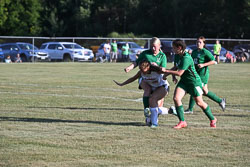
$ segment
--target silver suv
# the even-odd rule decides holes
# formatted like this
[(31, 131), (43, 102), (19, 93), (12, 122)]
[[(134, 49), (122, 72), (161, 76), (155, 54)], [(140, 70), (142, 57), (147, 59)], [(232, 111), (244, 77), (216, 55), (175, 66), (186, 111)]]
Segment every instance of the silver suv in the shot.
[(85, 55), (85, 50), (83, 47), (76, 43), (70, 42), (46, 42), (48, 43), (43, 43), (40, 48), (40, 50), (42, 50), (48, 52), (49, 55), (51, 60), (58, 60), (68, 62), (75, 60), (73, 61), (91, 61), (93, 58), (93, 56), (89, 55)]

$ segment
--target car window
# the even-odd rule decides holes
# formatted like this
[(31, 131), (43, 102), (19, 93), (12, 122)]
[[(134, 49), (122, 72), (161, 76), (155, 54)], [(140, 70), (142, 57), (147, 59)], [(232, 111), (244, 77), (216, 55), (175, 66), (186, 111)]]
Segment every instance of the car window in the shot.
[(45, 49), (47, 45), (48, 44), (44, 44), (39, 48), (41, 49)]
[(138, 44), (134, 43), (129, 43), (131, 49), (132, 48), (141, 48)]
[(15, 45), (11, 45), (10, 48), (10, 50), (14, 51), (18, 51), (20, 49)]
[[(31, 44), (16, 44), (23, 50), (33, 50), (33, 45)], [(34, 49), (37, 49), (35, 46)]]
[(167, 47), (171, 48), (172, 46), (172, 41), (161, 41), (162, 48), (163, 47)]
[(77, 49), (81, 49), (83, 48), (79, 45), (75, 44), (63, 44), (64, 47), (68, 49), (74, 49), (72, 48)]
[(56, 49), (57, 45), (58, 44), (49, 44), (48, 47), (48, 49)]
[(3, 45), (2, 48), (4, 50), (11, 50), (11, 45)]

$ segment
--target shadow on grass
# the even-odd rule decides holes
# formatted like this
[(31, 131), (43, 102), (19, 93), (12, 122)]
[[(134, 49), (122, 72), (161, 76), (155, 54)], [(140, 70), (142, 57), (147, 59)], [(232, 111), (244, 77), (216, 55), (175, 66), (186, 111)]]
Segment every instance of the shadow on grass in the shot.
[(142, 111), (143, 113), (143, 110), (141, 109), (125, 108), (103, 108), (87, 107), (27, 107), (29, 108), (33, 108), (48, 109), (60, 109), (75, 110), (114, 110), (129, 111)]
[(99, 121), (81, 120), (64, 120), (58, 119), (40, 118), (29, 118), (11, 117), (0, 117), (0, 121), (5, 121), (22, 122), (29, 122), (46, 123), (82, 123), (93, 124), (106, 125), (110, 125), (127, 126), (145, 126), (145, 124), (141, 122), (107, 122)]

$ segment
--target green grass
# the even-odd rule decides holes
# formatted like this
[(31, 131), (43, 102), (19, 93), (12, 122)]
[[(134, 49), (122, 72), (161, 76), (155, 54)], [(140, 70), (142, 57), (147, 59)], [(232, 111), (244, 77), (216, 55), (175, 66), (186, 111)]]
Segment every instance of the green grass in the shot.
[[(51, 166), (55, 167), (74, 166), (139, 166), (220, 166), (249, 166), (250, 162), (250, 82), (250, 64), (219, 64), (210, 68), (209, 90), (215, 92), (218, 96), (227, 98), (227, 111), (223, 113), (218, 105), (205, 97), (205, 101), (211, 106), (212, 111), (218, 120), (217, 129), (211, 129), (207, 118), (197, 106), (193, 115), (184, 115), (188, 123), (188, 128), (177, 130), (171, 128), (178, 123), (178, 119), (172, 115), (160, 116), (158, 129), (151, 129), (144, 125), (141, 97), (143, 92), (139, 90), (137, 82), (120, 88), (111, 80), (123, 81), (136, 73), (138, 69), (126, 74), (123, 69), (129, 64), (125, 63), (110, 64), (86, 63), (36, 63), (24, 64), (0, 64), (1, 73), (0, 92), (0, 166)], [(174, 86), (169, 78), (171, 85), (171, 94), (165, 98), (164, 106), (168, 107), (173, 104), (172, 98)], [(189, 96), (187, 95), (183, 101), (185, 108), (187, 107)]]

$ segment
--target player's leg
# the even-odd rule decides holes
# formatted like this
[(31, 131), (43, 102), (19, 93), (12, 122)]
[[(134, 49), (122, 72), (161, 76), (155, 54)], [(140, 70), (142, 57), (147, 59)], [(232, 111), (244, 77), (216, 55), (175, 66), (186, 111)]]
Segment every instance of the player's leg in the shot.
[(196, 104), (195, 101), (191, 95), (189, 101), (189, 106), (187, 110), (184, 111), (185, 115), (187, 113), (193, 113), (193, 108), (195, 105)]
[(176, 87), (174, 94), (173, 100), (174, 100), (176, 110), (178, 118), (179, 118), (179, 123), (173, 128), (178, 129), (183, 128), (187, 126), (187, 124), (184, 118), (184, 109), (182, 103), (182, 99), (185, 95), (186, 91), (185, 90), (185, 85), (180, 83), (180, 81)]
[(219, 97), (214, 93), (208, 90), (208, 86), (206, 83), (203, 87), (203, 91), (205, 96), (206, 96), (210, 99), (214, 101), (220, 105), (223, 111), (225, 110), (226, 106), (226, 100), (225, 98), (221, 98)]
[(198, 96), (193, 98), (195, 99), (197, 105), (200, 107), (209, 119), (210, 121), (210, 126), (214, 128), (216, 127), (216, 122), (217, 120), (213, 115), (210, 108), (207, 104), (207, 103), (204, 102), (202, 98), (202, 95)]
[(148, 117), (149, 115), (149, 97), (151, 93), (152, 90), (150, 84), (149, 86), (146, 82), (141, 79), (139, 81), (139, 86), (144, 90), (143, 97), (144, 113), (145, 117)]
[(158, 126), (158, 113), (159, 115), (158, 101), (165, 97), (165, 96), (167, 93), (168, 92), (166, 88), (162, 86), (161, 86), (157, 88), (156, 88), (151, 95), (149, 99), (149, 103), (151, 115), (150, 117), (151, 119), (152, 127), (154, 127)]

